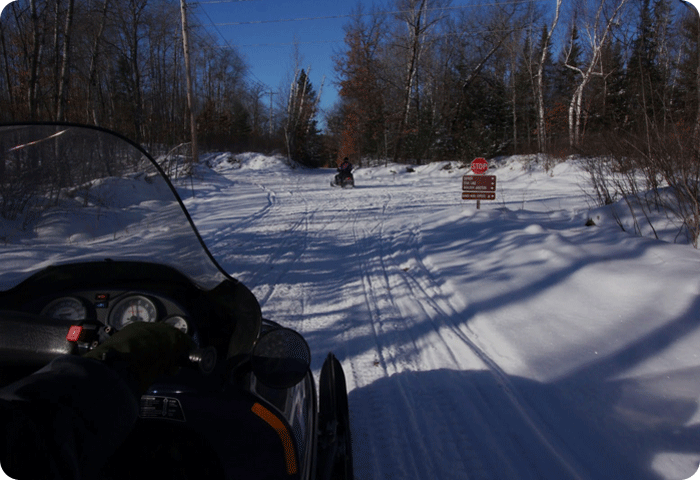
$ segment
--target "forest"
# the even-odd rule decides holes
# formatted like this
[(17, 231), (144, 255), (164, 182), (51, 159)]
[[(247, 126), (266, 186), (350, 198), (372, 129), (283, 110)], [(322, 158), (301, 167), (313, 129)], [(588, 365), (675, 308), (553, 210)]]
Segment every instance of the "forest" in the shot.
[[(266, 86), (248, 80), (246, 63), (235, 49), (219, 46), (216, 36), (193, 20), (188, 26), (190, 59), (183, 53), (182, 0), (18, 0), (5, 7), (0, 25), (0, 121), (53, 120), (93, 124), (113, 129), (158, 152), (188, 145), (190, 138), (186, 59), (190, 61), (197, 144), (204, 150), (281, 152), (308, 166), (330, 165), (347, 155), (356, 164), (379, 160), (412, 163), (543, 152), (554, 158), (633, 152), (643, 157), (662, 147), (695, 159), (700, 136), (700, 30), (697, 10), (680, 0), (474, 0), (473, 9), (456, 8), (447, 0), (394, 0), (368, 8), (358, 2), (344, 28), (344, 44), (334, 59), (339, 100), (330, 111), (320, 112), (318, 95), (303, 69), (294, 73), (295, 80), (271, 107)], [(318, 126), (322, 114), (325, 128)]]

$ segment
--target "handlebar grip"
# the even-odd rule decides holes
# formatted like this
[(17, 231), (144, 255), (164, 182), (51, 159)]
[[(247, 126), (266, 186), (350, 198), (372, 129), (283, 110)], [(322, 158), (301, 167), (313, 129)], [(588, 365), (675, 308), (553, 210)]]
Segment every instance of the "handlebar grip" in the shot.
[(211, 346), (203, 348), (191, 350), (188, 357), (189, 363), (194, 366), (196, 365), (203, 374), (208, 375), (215, 369), (217, 361), (217, 352), (215, 347)]

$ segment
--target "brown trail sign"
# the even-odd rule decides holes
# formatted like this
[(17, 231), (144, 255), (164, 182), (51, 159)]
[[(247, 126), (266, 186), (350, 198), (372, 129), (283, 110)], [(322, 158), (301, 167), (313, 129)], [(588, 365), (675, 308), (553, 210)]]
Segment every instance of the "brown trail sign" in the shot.
[(462, 195), (463, 200), (477, 200), (477, 209), (479, 209), (481, 200), (496, 200), (496, 175), (481, 175), (488, 170), (488, 162), (482, 158), (477, 158), (472, 163), (472, 171), (476, 174), (463, 176)]
[(496, 176), (492, 175), (482, 175), (478, 176), (474, 175), (467, 175), (463, 177), (463, 191), (484, 192), (496, 192)]

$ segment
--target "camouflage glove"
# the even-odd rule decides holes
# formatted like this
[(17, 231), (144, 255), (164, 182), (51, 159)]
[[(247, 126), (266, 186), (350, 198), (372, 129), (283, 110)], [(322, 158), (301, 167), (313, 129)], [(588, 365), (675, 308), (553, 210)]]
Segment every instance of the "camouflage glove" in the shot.
[(146, 391), (156, 378), (162, 375), (176, 373), (183, 360), (187, 358), (192, 342), (189, 336), (169, 325), (161, 323), (153, 323), (135, 322), (128, 325), (97, 347), (83, 356), (102, 361), (116, 369), (137, 391), (139, 395)]

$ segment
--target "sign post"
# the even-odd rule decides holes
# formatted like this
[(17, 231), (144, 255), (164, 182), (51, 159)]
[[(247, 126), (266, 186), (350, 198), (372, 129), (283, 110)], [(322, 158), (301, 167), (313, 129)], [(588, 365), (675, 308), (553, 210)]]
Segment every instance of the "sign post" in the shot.
[(488, 162), (483, 158), (476, 158), (471, 165), (473, 175), (467, 175), (463, 176), (462, 200), (477, 200), (477, 209), (480, 209), (480, 204), (481, 200), (496, 200), (496, 175), (483, 175), (488, 169)]

